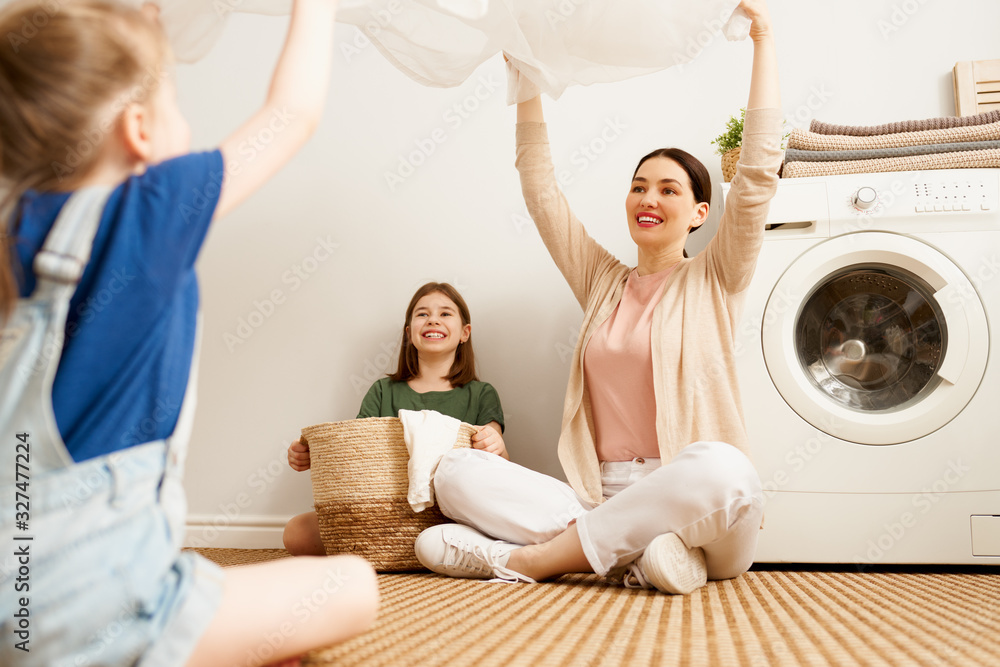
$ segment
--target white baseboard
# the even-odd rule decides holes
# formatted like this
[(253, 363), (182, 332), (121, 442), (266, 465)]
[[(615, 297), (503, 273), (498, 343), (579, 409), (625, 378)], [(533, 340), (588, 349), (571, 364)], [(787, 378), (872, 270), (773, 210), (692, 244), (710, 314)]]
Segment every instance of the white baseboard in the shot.
[(217, 514), (191, 515), (187, 517), (184, 547), (203, 548), (282, 549), (283, 545), (282, 537), (284, 526), (290, 517), (267, 515), (252, 515), (235, 517), (231, 519)]

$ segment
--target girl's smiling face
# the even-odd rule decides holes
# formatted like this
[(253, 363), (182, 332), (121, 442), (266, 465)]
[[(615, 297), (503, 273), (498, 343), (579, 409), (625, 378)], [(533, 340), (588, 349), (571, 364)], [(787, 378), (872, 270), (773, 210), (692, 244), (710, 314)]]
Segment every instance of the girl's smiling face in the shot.
[(407, 331), (411, 343), (419, 353), (437, 354), (450, 352), (454, 353), (460, 343), (466, 342), (471, 334), (471, 324), (464, 324), (458, 306), (447, 296), (440, 292), (432, 292), (419, 299), (413, 310)]

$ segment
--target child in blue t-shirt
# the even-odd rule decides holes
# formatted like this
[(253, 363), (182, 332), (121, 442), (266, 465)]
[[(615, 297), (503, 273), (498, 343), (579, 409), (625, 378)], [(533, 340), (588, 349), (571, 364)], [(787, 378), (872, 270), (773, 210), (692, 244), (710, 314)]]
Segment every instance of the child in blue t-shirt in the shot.
[[(473, 447), (509, 459), (502, 435), (504, 419), (498, 394), (490, 384), (478, 380), (471, 338), (471, 318), (467, 303), (451, 284), (431, 282), (420, 287), (410, 301), (405, 315), (397, 372), (375, 382), (364, 398), (357, 418), (398, 416), (399, 410), (433, 410), (479, 427), (472, 439)], [(325, 553), (320, 534), (317, 514), (313, 511), (294, 516), (285, 527), (283, 539), (286, 549), (294, 555), (321, 555)], [(288, 461), (293, 470), (302, 471), (310, 468), (309, 448), (297, 440), (288, 449)]]
[[(353, 557), (276, 562), (222, 570), (191, 552), (180, 553), (185, 503), (177, 472), (182, 466), (193, 398), (199, 303), (195, 263), (211, 222), (233, 210), (283, 166), (307, 140), (320, 120), (330, 77), (336, 0), (295, 0), (287, 39), (264, 106), (215, 151), (190, 153), (188, 127), (179, 109), (171, 74), (172, 55), (153, 6), (134, 9), (120, 2), (80, 0), (58, 4), (28, 0), (0, 9), (0, 154), (0, 177), (9, 195), (0, 205), (5, 240), (0, 246), (0, 309), (5, 327), (19, 299), (31, 296), (40, 282), (33, 260), (73, 192), (110, 192), (101, 213), (90, 256), (69, 305), (64, 342), (44, 365), (57, 363), (46, 420), (53, 425), (22, 437), (33, 439), (31, 491), (32, 564), (30, 597), (10, 603), (9, 561), (0, 566), (0, 663), (22, 665), (92, 664), (253, 665), (285, 660), (363, 631), (373, 622), (379, 599), (371, 566)], [(30, 610), (30, 645), (16, 646), (12, 603)], [(4, 513), (0, 535), (15, 531), (8, 519), (11, 474), (0, 476)], [(248, 159), (238, 148), (249, 139), (268, 135), (268, 147)], [(296, 602), (324, 589), (326, 602), (298, 615)], [(12, 451), (2, 466), (14, 461), (12, 433), (2, 434)], [(12, 405), (14, 390), (4, 386), (3, 402)], [(13, 415), (10, 428), (25, 429)]]

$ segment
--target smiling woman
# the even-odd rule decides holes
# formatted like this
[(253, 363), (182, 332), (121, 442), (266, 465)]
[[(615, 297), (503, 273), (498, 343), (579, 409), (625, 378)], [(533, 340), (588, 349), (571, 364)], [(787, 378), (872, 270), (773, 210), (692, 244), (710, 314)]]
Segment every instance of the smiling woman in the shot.
[[(776, 59), (770, 20), (764, 0), (745, 0), (739, 5), (751, 19), (754, 56), (741, 159), (717, 234), (699, 256), (684, 257), (686, 235), (703, 224), (709, 213), (711, 186), (705, 166), (682, 150), (662, 149), (643, 157), (633, 175), (625, 204), (628, 229), (638, 249), (638, 266), (626, 266), (591, 238), (572, 211), (555, 178), (540, 97), (518, 104), (517, 159), (524, 199), (542, 239), (584, 311), (583, 330), (574, 352), (558, 448), (569, 485), (506, 461), (489, 461), (458, 451), (446, 454), (434, 482), (440, 510), (460, 524), (436, 526), (423, 532), (416, 545), (418, 559), (431, 570), (451, 576), (531, 581), (575, 571), (612, 575), (623, 583), (675, 594), (689, 593), (712, 579), (733, 578), (746, 571), (753, 559), (763, 508), (760, 479), (745, 452), (747, 444), (734, 368), (733, 332), (761, 244), (769, 202), (776, 190), (781, 118)], [(510, 76), (519, 76), (510, 60)]]
[[(711, 201), (711, 182), (707, 169), (699, 160), (685, 151), (675, 148), (664, 148), (652, 152), (641, 159), (633, 176), (632, 188), (626, 202), (626, 210), (633, 240), (639, 247), (639, 273), (644, 276), (643, 271), (657, 272), (656, 267), (649, 267), (650, 259), (643, 260), (643, 247), (659, 243), (663, 248), (665, 265), (676, 264), (676, 247), (680, 245), (682, 257), (688, 257), (683, 247), (687, 235), (700, 227), (707, 218)], [(654, 228), (666, 221), (664, 216), (671, 212), (674, 225), (667, 225), (670, 231), (657, 237), (637, 236), (637, 229)], [(693, 204), (693, 209), (689, 210), (689, 204)], [(680, 223), (676, 215), (681, 215)], [(651, 247), (651, 253), (657, 252)]]

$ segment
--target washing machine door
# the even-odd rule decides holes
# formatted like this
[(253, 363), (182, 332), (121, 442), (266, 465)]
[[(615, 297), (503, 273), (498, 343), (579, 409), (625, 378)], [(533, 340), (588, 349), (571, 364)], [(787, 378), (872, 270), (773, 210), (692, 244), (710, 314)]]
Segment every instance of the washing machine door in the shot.
[(974, 287), (963, 271), (937, 249), (912, 237), (888, 232), (862, 232), (838, 236), (813, 247), (798, 258), (779, 279), (766, 304), (761, 335), (765, 362), (774, 385), (791, 408), (813, 426), (837, 438), (866, 445), (896, 444), (920, 438), (944, 426), (964, 409), (976, 391), (984, 375), (989, 348), (986, 312)]

